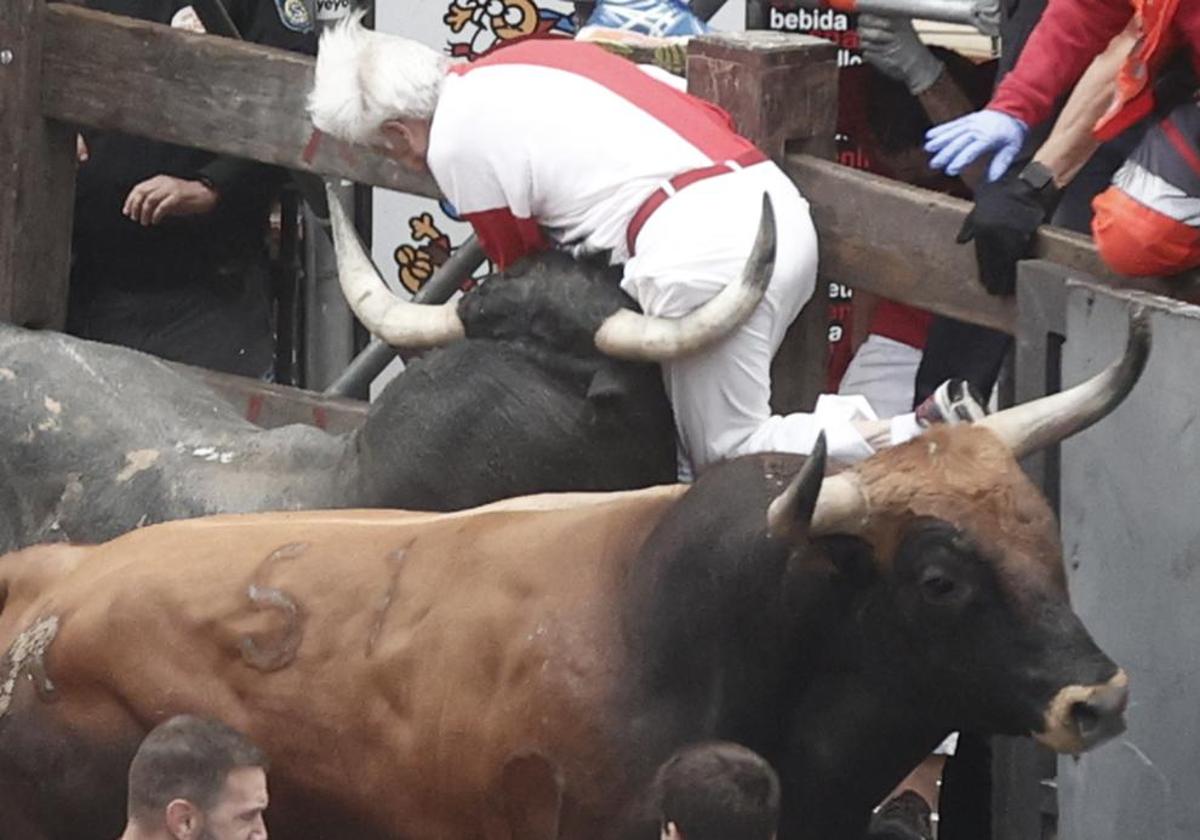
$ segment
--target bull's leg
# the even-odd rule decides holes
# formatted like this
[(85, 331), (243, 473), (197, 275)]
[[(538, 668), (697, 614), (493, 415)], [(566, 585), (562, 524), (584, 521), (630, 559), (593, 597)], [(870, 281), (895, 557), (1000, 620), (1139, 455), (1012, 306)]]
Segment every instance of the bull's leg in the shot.
[(912, 714), (913, 704), (898, 691), (889, 693), (861, 684), (854, 674), (831, 677), (824, 684), (811, 686), (793, 716), (792, 732), (786, 752), (776, 762), (783, 788), (783, 812), (778, 840), (864, 840), (873, 808), (941, 739), (936, 729), (925, 730)]
[(548, 759), (538, 754), (528, 754), (514, 757), (505, 763), (492, 798), (490, 813), (487, 820), (486, 840), (556, 840), (559, 836), (563, 800), (562, 779), (558, 768)]
[[(69, 703), (39, 698), (34, 690), (20, 688), (11, 707), (0, 720), (0, 826), (4, 836), (34, 840), (90, 840), (97, 837), (117, 837), (124, 826), (127, 768), (144, 731), (118, 708), (93, 709), (86, 715), (75, 715)], [(80, 729), (68, 724), (67, 720), (77, 721)]]

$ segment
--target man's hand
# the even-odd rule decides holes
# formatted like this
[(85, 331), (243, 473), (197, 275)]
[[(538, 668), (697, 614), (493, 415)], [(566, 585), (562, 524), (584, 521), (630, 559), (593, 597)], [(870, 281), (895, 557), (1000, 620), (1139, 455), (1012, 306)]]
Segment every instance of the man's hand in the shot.
[(1051, 182), (1038, 191), (1013, 174), (1000, 181), (980, 185), (975, 192), (975, 206), (966, 218), (957, 238), (960, 245), (974, 239), (980, 280), (991, 295), (1011, 295), (1015, 292), (1017, 262), (1026, 256), (1037, 229), (1052, 213), (1059, 196), (1057, 188)]
[(219, 197), (217, 192), (200, 181), (182, 179), (166, 175), (157, 175), (134, 186), (126, 198), (122, 212), (125, 216), (145, 226), (156, 225), (166, 218), (208, 214), (216, 207)]
[(87, 144), (85, 140), (81, 134), (77, 134), (76, 141), (77, 162), (81, 164), (86, 162), (89, 157), (89, 152)]
[(863, 13), (858, 18), (858, 29), (864, 59), (886, 76), (906, 84), (911, 94), (918, 95), (928, 89), (938, 78), (945, 67), (920, 40), (910, 20)]
[(1005, 173), (1021, 149), (1028, 132), (1028, 126), (1020, 120), (999, 111), (984, 109), (932, 128), (926, 133), (925, 151), (935, 154), (929, 165), (955, 177), (964, 168), (986, 153), (994, 153), (988, 172), (988, 181), (996, 181)]

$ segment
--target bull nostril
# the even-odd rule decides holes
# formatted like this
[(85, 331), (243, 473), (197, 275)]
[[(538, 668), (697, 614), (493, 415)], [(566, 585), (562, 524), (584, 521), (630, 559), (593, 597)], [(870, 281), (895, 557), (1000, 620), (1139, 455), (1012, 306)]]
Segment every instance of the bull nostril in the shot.
[(1096, 689), (1087, 699), (1077, 701), (1070, 706), (1070, 716), (1079, 733), (1086, 740), (1110, 737), (1124, 727), (1122, 716), (1128, 702), (1128, 688), (1123, 684), (1110, 684)]
[(1088, 701), (1081, 701), (1072, 704), (1070, 711), (1072, 720), (1082, 736), (1087, 737), (1099, 727), (1101, 722), (1101, 712)]

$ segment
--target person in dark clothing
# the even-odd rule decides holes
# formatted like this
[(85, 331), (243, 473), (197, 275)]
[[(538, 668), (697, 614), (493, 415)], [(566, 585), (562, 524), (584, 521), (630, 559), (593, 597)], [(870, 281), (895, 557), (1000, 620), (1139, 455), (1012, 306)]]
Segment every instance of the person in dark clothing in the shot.
[[(113, 132), (85, 130), (80, 137), (67, 331), (82, 337), (131, 347), (168, 359), (247, 376), (270, 378), (274, 361), (274, 337), (266, 238), (270, 206), (285, 177), (283, 169)], [(310, 13), (302, 0), (225, 0), (230, 17), (245, 40), (315, 55), (316, 42)], [(205, 31), (199, 17), (185, 0), (86, 0), (90, 8), (195, 31)]]

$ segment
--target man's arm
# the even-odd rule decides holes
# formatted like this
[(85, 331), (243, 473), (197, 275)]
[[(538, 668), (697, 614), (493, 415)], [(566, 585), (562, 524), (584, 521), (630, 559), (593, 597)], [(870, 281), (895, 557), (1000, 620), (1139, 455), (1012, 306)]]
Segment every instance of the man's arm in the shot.
[[(300, 0), (221, 0), (238, 30), (246, 41), (310, 55), (316, 52), (316, 35), (308, 6)], [(247, 191), (254, 195), (274, 192), (282, 183), (285, 177), (282, 170), (255, 162), (227, 156), (218, 156), (196, 172), (196, 179), (211, 187), (221, 200), (240, 201), (244, 196), (240, 193)]]
[(1049, 0), (1049, 4), (1025, 46), (1015, 68), (1001, 81), (988, 106), (981, 110), (931, 128), (926, 136), (926, 151), (932, 153), (931, 166), (953, 175), (983, 156), (991, 155), (987, 180), (994, 182), (1003, 177), (1023, 146), (1031, 126), (1045, 121), (1051, 114), (1058, 98), (1073, 86), (1091, 62), (1131, 19), (1132, 12), (1126, 0)]
[(1052, 174), (1056, 187), (1066, 187), (1101, 144), (1093, 133), (1094, 126), (1109, 108), (1115, 95), (1120, 68), (1137, 41), (1137, 25), (1132, 19), (1127, 26), (1090, 65), (1067, 101), (1047, 139), (1034, 155), (1033, 160), (1045, 166)]
[(1074, 86), (1091, 63), (1130, 22), (1133, 10), (1128, 0), (1049, 0), (1041, 19), (1028, 40), (1014, 69), (1001, 80), (987, 108), (1007, 114), (1031, 126), (1043, 122), (1051, 116), (1056, 101)]
[(1120, 67), (1136, 41), (1136, 26), (1131, 22), (1091, 64), (1070, 97), (1047, 140), (1021, 172), (977, 187), (975, 206), (960, 232), (959, 241), (975, 240), (981, 280), (989, 291), (995, 294), (1011, 294), (1015, 287), (1017, 262), (1026, 256), (1039, 226), (1048, 220), (1058, 202), (1061, 190), (1070, 182), (1100, 145), (1091, 129), (1111, 104)]
[[(943, 72), (931, 86), (918, 95), (918, 100), (932, 123), (939, 124), (956, 118), (971, 111), (973, 106), (969, 98), (949, 73)], [(985, 169), (983, 163), (977, 162), (964, 168), (957, 175), (973, 192), (985, 179)]]
[[(889, 78), (902, 82), (917, 99), (931, 122), (937, 124), (952, 120), (974, 110), (974, 105), (946, 69), (944, 65), (920, 39), (909, 19), (881, 16), (864, 13), (859, 16), (859, 31), (864, 59), (877, 70)], [(981, 165), (974, 165), (961, 172), (964, 182), (973, 189), (983, 174)]]

